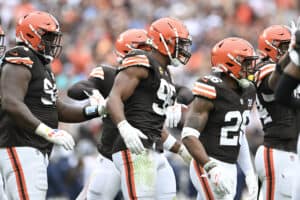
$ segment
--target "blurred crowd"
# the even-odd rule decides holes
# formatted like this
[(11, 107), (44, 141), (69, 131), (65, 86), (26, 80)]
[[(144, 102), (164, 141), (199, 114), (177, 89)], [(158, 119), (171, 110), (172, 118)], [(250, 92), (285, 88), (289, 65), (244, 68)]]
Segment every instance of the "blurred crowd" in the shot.
[[(188, 65), (178, 68), (172, 68), (174, 81), (178, 84), (190, 87), (199, 75), (210, 68), (210, 49), (218, 41), (229, 36), (238, 36), (250, 41), (255, 48), (259, 33), (266, 27), (272, 24), (284, 24), (288, 25), (290, 20), (295, 19), (300, 13), (300, 3), (295, 0), (217, 0), (211, 1), (189, 0), (70, 0), (0, 0), (0, 15), (1, 23), (6, 33), (8, 46), (14, 45), (15, 22), (19, 17), (33, 10), (44, 10), (50, 12), (59, 20), (63, 33), (63, 52), (60, 58), (53, 63), (53, 70), (56, 75), (58, 87), (62, 93), (69, 86), (78, 81), (86, 78), (91, 69), (101, 63), (117, 65), (114, 53), (114, 41), (119, 34), (129, 28), (146, 28), (155, 19), (166, 16), (171, 16), (183, 20), (187, 26), (193, 38), (192, 57)], [(77, 137), (77, 149), (73, 152), (66, 152), (60, 149), (54, 150), (49, 167), (49, 197), (61, 196), (70, 199), (74, 199), (94, 167), (94, 163), (97, 152), (96, 145), (98, 134), (101, 127), (101, 120), (96, 119), (86, 123), (74, 125), (61, 124)], [(176, 173), (179, 195), (178, 199), (189, 199), (195, 197), (195, 193), (188, 179), (188, 169), (175, 155), (167, 154)], [(255, 152), (257, 146), (262, 140), (262, 132), (255, 113), (252, 122), (248, 128), (251, 152)], [(180, 130), (171, 129), (173, 133), (179, 137)]]

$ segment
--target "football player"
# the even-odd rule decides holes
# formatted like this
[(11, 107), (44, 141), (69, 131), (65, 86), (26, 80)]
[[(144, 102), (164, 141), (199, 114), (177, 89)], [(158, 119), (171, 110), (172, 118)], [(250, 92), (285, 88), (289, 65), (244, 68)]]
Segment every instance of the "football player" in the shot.
[(57, 97), (57, 92), (54, 75), (51, 70), (50, 65), (52, 60), (59, 55), (61, 48), (61, 33), (59, 25), (56, 19), (50, 13), (39, 11), (35, 11), (25, 15), (18, 20), (16, 28), (16, 36), (17, 46), (10, 49), (5, 53), (1, 69), (1, 85), (0, 89), (1, 95), (0, 124), (0, 171), (3, 176), (5, 188), (8, 199), (45, 199), (47, 190), (47, 171), (48, 157), (52, 149), (53, 144), (61, 145), (68, 150), (72, 150), (75, 144), (73, 138), (68, 132), (58, 129), (58, 121), (67, 122), (79, 122), (99, 116), (105, 105), (89, 106), (84, 107), (66, 104)]
[[(120, 176), (111, 160), (111, 151), (113, 147), (114, 140), (117, 138), (118, 132), (116, 132), (117, 128), (112, 122), (108, 116), (103, 118), (103, 127), (100, 142), (98, 145), (98, 149), (100, 153), (100, 163), (95, 171), (93, 172), (89, 181), (78, 199), (84, 199), (84, 196), (87, 196), (87, 199), (112, 199), (120, 189)], [(81, 81), (75, 84), (68, 89), (68, 95), (72, 98), (78, 100), (82, 100), (87, 98), (87, 94), (91, 93), (90, 100), (97, 102), (97, 93), (100, 92), (106, 98), (111, 89), (116, 73), (116, 68), (105, 66), (99, 66), (91, 72), (88, 80)], [(130, 29), (120, 34), (115, 43), (115, 52), (120, 63), (127, 53), (134, 49), (139, 49), (150, 50), (146, 31), (142, 29)], [(189, 162), (191, 158), (184, 146), (177, 142), (173, 136), (164, 131), (163, 131), (162, 136), (163, 146), (164, 148), (180, 155), (187, 162)], [(172, 169), (166, 160), (165, 167), (165, 173), (168, 177), (168, 183), (171, 191), (176, 191), (175, 178)], [(103, 177), (107, 177), (104, 181)]]
[(257, 57), (251, 44), (243, 39), (234, 37), (224, 39), (216, 44), (213, 48), (211, 54), (211, 64), (215, 67), (212, 73), (201, 78), (194, 84), (193, 91), (195, 97), (188, 113), (182, 132), (182, 138), (183, 142), (193, 157), (190, 167), (190, 175), (193, 183), (198, 192), (198, 199), (234, 199), (236, 188), (237, 173), (236, 164), (238, 162), (246, 177), (246, 184), (252, 199), (256, 199), (257, 193), (257, 181), (251, 161), (248, 143), (245, 134), (245, 127), (249, 121), (249, 114), (255, 101), (255, 87), (249, 80), (253, 79), (255, 64)]
[(258, 39), (258, 49), (261, 57), (260, 61), (257, 65), (258, 69), (256, 76), (257, 98), (256, 100), (257, 108), (264, 131), (264, 143), (258, 149), (256, 153), (255, 160), (256, 169), (259, 177), (262, 183), (262, 192), (263, 198), (267, 200), (276, 199), (291, 199), (292, 187), (289, 183), (293, 183), (293, 169), (295, 168), (297, 160), (296, 151), (296, 146), (299, 130), (297, 123), (297, 114), (296, 110), (287, 107), (276, 102), (274, 94), (275, 87), (285, 66), (290, 62), (289, 56), (287, 52), (291, 38), (291, 34), (289, 28), (283, 25), (273, 25), (263, 30)]
[(155, 145), (161, 140), (161, 132), (165, 119), (165, 111), (168, 106), (173, 105), (176, 97), (175, 87), (172, 83), (168, 65), (173, 64), (173, 65), (186, 64), (191, 56), (190, 50), (191, 42), (189, 32), (181, 21), (171, 18), (161, 18), (152, 23), (148, 31), (148, 37), (151, 39), (152, 45), (151, 51), (135, 50), (130, 51), (123, 59), (118, 71), (111, 91), (107, 103), (107, 109), (120, 134), (114, 143), (113, 152), (113, 161), (121, 175), (121, 187), (123, 195), (125, 199), (174, 199), (177, 191), (167, 192), (168, 184), (165, 172), (165, 157), (156, 151)]
[[(275, 97), (278, 102), (286, 106), (290, 107), (294, 109), (300, 109), (300, 104), (299, 95), (298, 97), (294, 95), (294, 91), (300, 83), (300, 54), (299, 56), (300, 50), (300, 18), (298, 18), (297, 24), (292, 22), (291, 33), (292, 31), (292, 37), (288, 54), (291, 61), (285, 69), (281, 76), (277, 87), (275, 93)], [(292, 199), (295, 200), (300, 199), (300, 175), (296, 171), (291, 175), (295, 176), (295, 183), (293, 187), (292, 195)], [(300, 170), (300, 141), (298, 136), (297, 152), (298, 154), (298, 163), (297, 170)], [(297, 115), (297, 128), (299, 125), (299, 112)]]
[[(3, 31), (1, 24), (0, 27), (0, 66), (2, 62), (2, 58), (5, 52), (6, 47), (5, 44), (5, 36), (4, 29)], [(2, 176), (0, 171), (0, 200), (5, 200), (7, 199), (4, 191), (3, 177)]]

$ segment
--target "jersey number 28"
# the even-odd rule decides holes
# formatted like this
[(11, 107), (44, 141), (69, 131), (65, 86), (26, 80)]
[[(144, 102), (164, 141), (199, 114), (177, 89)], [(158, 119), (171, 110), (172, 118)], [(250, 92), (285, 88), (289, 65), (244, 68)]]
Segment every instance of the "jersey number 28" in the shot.
[[(221, 129), (220, 141), (220, 145), (225, 146), (237, 146), (238, 144), (239, 138), (241, 134), (245, 133), (246, 125), (248, 124), (249, 120), (250, 112), (249, 110), (245, 110), (242, 114), (240, 111), (230, 111), (226, 113), (225, 118), (225, 122), (235, 122), (235, 124), (233, 125), (229, 125), (222, 128)], [(232, 134), (230, 137), (230, 133)]]

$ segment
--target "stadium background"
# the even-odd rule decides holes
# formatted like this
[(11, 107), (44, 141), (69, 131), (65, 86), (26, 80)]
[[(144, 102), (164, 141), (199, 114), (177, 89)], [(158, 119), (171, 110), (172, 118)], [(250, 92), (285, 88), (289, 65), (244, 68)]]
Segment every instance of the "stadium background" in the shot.
[[(175, 83), (190, 87), (195, 79), (210, 67), (210, 49), (218, 41), (229, 36), (239, 36), (248, 40), (256, 48), (258, 34), (266, 27), (273, 24), (284, 24), (288, 25), (290, 20), (295, 19), (300, 13), (300, 3), (295, 0), (217, 0), (211, 1), (189, 0), (70, 0), (0, 0), (0, 15), (1, 23), (6, 33), (8, 47), (14, 44), (15, 22), (18, 17), (33, 10), (42, 10), (50, 12), (59, 20), (64, 36), (63, 52), (60, 58), (55, 60), (52, 67), (56, 75), (58, 88), (63, 93), (66, 88), (72, 84), (87, 77), (92, 68), (101, 63), (116, 65), (115, 58), (113, 52), (114, 41), (118, 34), (129, 28), (145, 28), (155, 19), (166, 16), (176, 17), (184, 21), (193, 37), (193, 55), (188, 65), (180, 68), (172, 68)], [(97, 154), (95, 146), (101, 126), (101, 120), (97, 119), (81, 124), (60, 124), (62, 128), (68, 129), (76, 137), (77, 145), (74, 152), (68, 152), (56, 147), (52, 155), (48, 171), (49, 181), (49, 189), (48, 193), (49, 199), (75, 199), (94, 166), (95, 158)], [(166, 153), (176, 174), (179, 200), (195, 199), (195, 193), (189, 180), (188, 169), (181, 159), (170, 153)], [(257, 146), (262, 142), (262, 132), (255, 113), (251, 116), (253, 120), (247, 130), (251, 151), (255, 153)], [(180, 129), (172, 129), (171, 131), (179, 138)], [(243, 183), (240, 183), (238, 191), (242, 193)], [(238, 200), (244, 197), (237, 197)]]

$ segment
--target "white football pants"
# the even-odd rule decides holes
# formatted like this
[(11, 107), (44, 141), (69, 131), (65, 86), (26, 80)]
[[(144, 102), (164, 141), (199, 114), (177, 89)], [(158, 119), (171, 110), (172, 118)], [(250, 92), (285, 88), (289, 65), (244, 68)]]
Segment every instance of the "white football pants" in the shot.
[(230, 192), (231, 193), (224, 196), (220, 196), (219, 194), (215, 192), (215, 185), (211, 184), (208, 178), (206, 171), (201, 166), (197, 164), (195, 160), (192, 160), (191, 164), (190, 165), (190, 177), (194, 186), (198, 192), (197, 196), (197, 200), (211, 200), (215, 199), (222, 200), (233, 200), (236, 193), (237, 175), (237, 169), (236, 164), (232, 164), (223, 162), (213, 158), (209, 158), (211, 159), (218, 163), (224, 170), (222, 173), (226, 175), (230, 178), (231, 178)]
[(128, 150), (118, 152), (113, 154), (113, 161), (117, 168), (120, 172), (121, 176), (121, 187), (123, 195), (126, 200), (171, 200), (175, 199), (176, 195), (176, 183), (174, 173), (166, 158), (161, 154), (148, 149), (141, 154), (137, 155), (132, 153)]
[(298, 158), (298, 162), (295, 175), (295, 183), (294, 181), (292, 196), (292, 200), (296, 200), (300, 199), (300, 137), (298, 137), (297, 150)]
[(297, 159), (297, 155), (294, 153), (266, 147), (262, 145), (258, 149), (255, 156), (255, 164), (257, 173), (262, 184), (261, 189), (262, 196), (264, 200), (280, 200), (291, 199), (292, 193), (292, 187), (296, 170)]
[(39, 150), (31, 147), (13, 147), (9, 148), (0, 148), (0, 173), (2, 174), (5, 187), (5, 191), (7, 196), (7, 199), (12, 200), (41, 200), (46, 199), (46, 193), (48, 188), (47, 177), (47, 173), (48, 159), (47, 155), (42, 154)]

